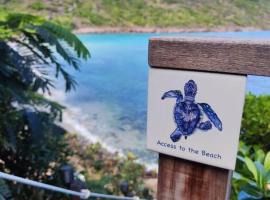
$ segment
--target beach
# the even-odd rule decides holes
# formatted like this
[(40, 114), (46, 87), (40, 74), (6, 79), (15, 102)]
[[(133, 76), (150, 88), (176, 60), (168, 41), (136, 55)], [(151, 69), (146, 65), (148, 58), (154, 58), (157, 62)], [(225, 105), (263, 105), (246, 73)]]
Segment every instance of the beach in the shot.
[(233, 32), (254, 31), (262, 31), (263, 29), (255, 27), (245, 27), (237, 26), (233, 25), (235, 26), (230, 26), (210, 27), (189, 27), (185, 28), (181, 27), (182, 28), (174, 27), (140, 27), (136, 26), (128, 27), (107, 27), (93, 26), (81, 27), (75, 28), (74, 33), (79, 34), (103, 33), (155, 33), (181, 33), (202, 32)]

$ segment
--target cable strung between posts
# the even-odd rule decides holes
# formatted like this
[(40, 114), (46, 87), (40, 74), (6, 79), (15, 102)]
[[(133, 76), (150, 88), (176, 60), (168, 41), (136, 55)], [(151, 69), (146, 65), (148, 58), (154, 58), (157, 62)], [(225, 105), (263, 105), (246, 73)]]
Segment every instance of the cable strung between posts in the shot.
[(70, 195), (77, 196), (83, 199), (87, 199), (91, 197), (105, 198), (123, 200), (143, 200), (138, 197), (126, 197), (110, 195), (95, 193), (93, 193), (86, 189), (82, 190), (79, 192), (74, 191), (58, 187), (43, 183), (38, 182), (12, 175), (1, 172), (0, 173), (0, 178), (13, 181), (24, 184), (29, 185), (34, 187), (38, 187), (44, 189), (53, 191)]

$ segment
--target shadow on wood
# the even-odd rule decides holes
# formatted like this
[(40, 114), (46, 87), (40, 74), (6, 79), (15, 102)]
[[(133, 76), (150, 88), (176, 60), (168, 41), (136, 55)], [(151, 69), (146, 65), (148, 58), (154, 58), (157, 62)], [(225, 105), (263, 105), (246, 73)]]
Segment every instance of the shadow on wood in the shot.
[(158, 186), (158, 190), (157, 199), (160, 200), (224, 200), (229, 197), (226, 197), (226, 193), (229, 189), (231, 176), (228, 170), (197, 163), (178, 158), (176, 158), (162, 154), (159, 154), (159, 165)]

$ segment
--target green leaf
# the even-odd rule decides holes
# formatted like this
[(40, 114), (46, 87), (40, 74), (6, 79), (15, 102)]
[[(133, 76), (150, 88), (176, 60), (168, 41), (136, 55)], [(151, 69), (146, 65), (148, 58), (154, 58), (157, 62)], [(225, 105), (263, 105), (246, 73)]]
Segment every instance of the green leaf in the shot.
[(247, 157), (245, 157), (245, 162), (249, 171), (252, 173), (253, 177), (257, 183), (258, 180), (258, 174), (257, 169), (255, 165), (251, 159)]
[(248, 156), (248, 155), (250, 151), (250, 149), (251, 147), (247, 145), (242, 141), (239, 142), (239, 147), (238, 154), (239, 156), (239, 153), (243, 155), (241, 156)]
[(261, 190), (258, 188), (254, 186), (248, 185), (246, 185), (241, 188), (241, 192), (239, 194), (238, 199), (246, 200), (259, 199), (261, 200), (263, 198), (263, 194)]
[(261, 149), (259, 149), (255, 151), (255, 160), (259, 161), (259, 162), (263, 163), (263, 162), (265, 158), (265, 154), (263, 150)]
[(244, 176), (239, 173), (235, 171), (233, 173), (233, 179), (240, 180), (245, 179), (245, 177), (242, 177)]
[(244, 181), (242, 182), (247, 183), (251, 185), (256, 186), (257, 185), (254, 181), (250, 179), (235, 171), (233, 173), (233, 179), (237, 181)]
[(254, 197), (258, 198), (262, 198), (263, 196), (262, 191), (258, 188), (254, 186), (248, 185), (247, 185), (242, 188), (244, 192), (245, 190), (246, 192)]
[(270, 190), (269, 190), (265, 192), (265, 197), (268, 197), (269, 199), (270, 195)]
[(264, 190), (265, 188), (266, 182), (265, 175), (266, 175), (264, 167), (260, 162), (256, 161), (255, 164), (257, 170), (258, 180), (257, 182), (261, 190)]
[(245, 158), (239, 155), (237, 155), (237, 160), (241, 161), (241, 162), (245, 163)]
[(266, 182), (269, 183), (270, 183), (270, 170), (268, 170), (265, 175)]
[(264, 167), (266, 170), (270, 170), (270, 151), (269, 151), (266, 156), (264, 162)]

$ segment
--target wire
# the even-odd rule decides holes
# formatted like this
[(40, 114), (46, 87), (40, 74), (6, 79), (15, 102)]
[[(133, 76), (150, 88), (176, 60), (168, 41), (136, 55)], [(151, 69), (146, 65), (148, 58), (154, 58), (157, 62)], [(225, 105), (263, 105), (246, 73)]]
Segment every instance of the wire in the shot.
[(27, 179), (12, 175), (1, 172), (0, 173), (0, 178), (2, 178), (8, 180), (13, 181), (24, 184), (44, 189), (53, 191), (70, 195), (77, 196), (83, 199), (87, 199), (91, 197), (105, 198), (108, 199), (129, 200), (143, 200), (138, 197), (127, 197), (110, 195), (95, 193), (93, 193), (86, 189), (82, 190), (79, 192), (74, 191), (62, 188), (47, 184)]

